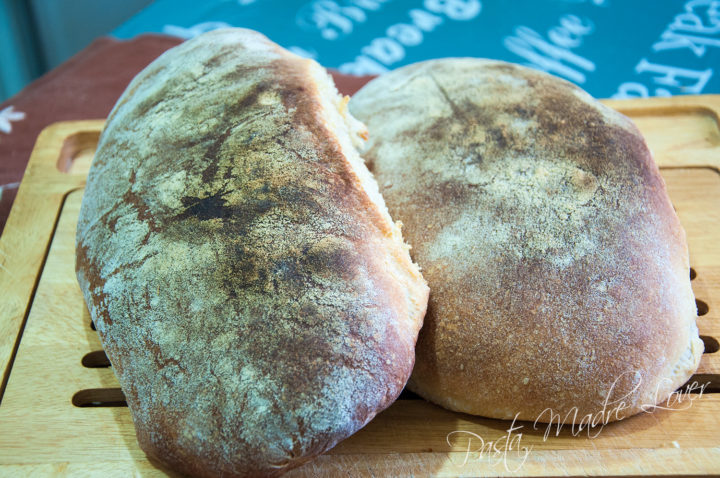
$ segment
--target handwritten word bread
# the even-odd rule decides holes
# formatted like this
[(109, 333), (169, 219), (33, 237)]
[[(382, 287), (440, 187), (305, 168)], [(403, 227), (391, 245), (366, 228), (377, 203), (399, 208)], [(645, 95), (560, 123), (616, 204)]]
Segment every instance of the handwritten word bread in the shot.
[(427, 303), (428, 289), (357, 150), (366, 129), (348, 114), (346, 104), (322, 66), (283, 50), (260, 34), (238, 28), (210, 32), (166, 52), (133, 80), (109, 116), (87, 182), (77, 232), (77, 277), (104, 347), (127, 398), (142, 449), (155, 460), (179, 472), (199, 476), (273, 476), (300, 465), (357, 431), (398, 397), (413, 368), (415, 343)]
[(350, 111), (369, 128), (368, 150), (363, 154), (377, 180), (392, 216), (404, 224), (403, 232), (431, 289), (427, 316), (418, 341), (415, 367), (408, 388), (449, 409), (493, 418), (577, 422), (590, 416), (604, 423), (648, 410), (685, 382), (696, 369), (703, 349), (696, 326), (696, 307), (690, 283), (686, 236), (669, 200), (664, 182), (640, 133), (629, 119), (599, 103), (579, 88), (563, 80), (518, 65), (477, 59), (442, 59), (406, 66), (371, 81), (350, 100)]

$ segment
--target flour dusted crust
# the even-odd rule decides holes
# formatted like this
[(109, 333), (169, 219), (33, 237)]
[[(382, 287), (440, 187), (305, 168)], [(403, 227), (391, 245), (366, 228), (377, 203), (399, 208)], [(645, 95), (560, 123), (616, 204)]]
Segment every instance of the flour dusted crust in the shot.
[(627, 416), (663, 400), (696, 370), (703, 348), (696, 326), (696, 308), (689, 280), (688, 254), (685, 234), (669, 200), (665, 184), (639, 131), (628, 118), (602, 105), (571, 83), (524, 67), (501, 62), (472, 59), (446, 59), (419, 63), (398, 69), (367, 84), (350, 102), (351, 112), (368, 126), (370, 138), (365, 156), (393, 216), (404, 224), (403, 233), (431, 289), (429, 307), (416, 351), (416, 365), (408, 387), (424, 397), (453, 410), (497, 418), (554, 420), (548, 408), (568, 423), (590, 414), (606, 422)]
[(151, 456), (177, 471), (199, 476), (242, 476), (275, 475), (304, 463), (358, 430), (397, 398), (412, 370), (415, 343), (427, 302), (427, 288), (358, 153), (365, 127), (351, 117), (326, 72), (315, 62), (292, 55), (253, 31), (229, 29), (211, 32), (168, 51), (135, 78), (110, 114), (88, 179), (77, 231), (77, 277), (106, 351), (128, 401), (141, 447)]

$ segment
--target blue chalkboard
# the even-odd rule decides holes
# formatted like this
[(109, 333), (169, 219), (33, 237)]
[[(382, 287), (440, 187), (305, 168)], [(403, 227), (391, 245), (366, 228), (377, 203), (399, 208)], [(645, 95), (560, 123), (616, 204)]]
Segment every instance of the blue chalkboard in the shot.
[(226, 26), (240, 26), (260, 31), (278, 43), (300, 54), (314, 58), (325, 66), (356, 74), (376, 74), (424, 59), (452, 56), (473, 56), (506, 60), (539, 68), (577, 83), (596, 97), (668, 96), (682, 94), (720, 93), (720, 80), (714, 72), (720, 64), (720, 1), (716, 0), (419, 0), (412, 1), (386, 0), (219, 0), (200, 2), (193, 0), (157, 0), (113, 32), (117, 37), (128, 38), (144, 32), (159, 32), (189, 38), (210, 29)]

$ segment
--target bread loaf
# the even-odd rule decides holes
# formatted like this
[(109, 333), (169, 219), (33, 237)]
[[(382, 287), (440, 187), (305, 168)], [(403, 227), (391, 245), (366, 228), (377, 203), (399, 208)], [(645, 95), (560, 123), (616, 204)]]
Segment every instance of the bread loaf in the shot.
[(366, 131), (350, 114), (327, 74), (316, 62), (296, 57), (254, 31), (227, 29), (208, 33), (168, 51), (136, 76), (109, 115), (87, 182), (77, 230), (77, 277), (104, 347), (127, 398), (140, 445), (148, 455), (176, 471), (197, 476), (273, 476), (304, 463), (354, 433), (397, 398), (413, 367), (415, 343), (427, 302), (427, 288), (356, 149)]
[(599, 103), (576, 86), (546, 74), (508, 63), (471, 59), (443, 59), (402, 67), (367, 84), (350, 101), (351, 112), (367, 125), (370, 137), (365, 157), (377, 179), (392, 216), (404, 224), (403, 232), (431, 289), (428, 311), (416, 350), (416, 365), (408, 386), (427, 399), (453, 410), (502, 419), (577, 422), (591, 415), (601, 424), (650, 409), (684, 383), (697, 367), (703, 348), (696, 326), (696, 307), (690, 284), (686, 237), (667, 195), (665, 184), (639, 131), (629, 119)]

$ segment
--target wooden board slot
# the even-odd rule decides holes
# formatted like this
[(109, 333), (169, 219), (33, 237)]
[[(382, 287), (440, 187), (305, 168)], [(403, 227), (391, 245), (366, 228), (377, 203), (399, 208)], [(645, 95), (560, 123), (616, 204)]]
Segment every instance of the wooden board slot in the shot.
[(83, 367), (90, 368), (106, 368), (112, 366), (104, 350), (98, 350), (96, 351), (90, 352), (83, 356), (81, 363)]
[(709, 311), (709, 306), (703, 301), (699, 299), (696, 299), (697, 312), (698, 316), (702, 316), (706, 315)]
[(120, 388), (98, 388), (96, 389), (87, 389), (81, 390), (74, 394), (72, 398), (72, 404), (77, 407), (126, 407), (127, 405), (124, 394)]
[(720, 345), (717, 339), (711, 336), (700, 335), (700, 339), (703, 341), (705, 349), (703, 354), (710, 354), (718, 352), (720, 349)]

